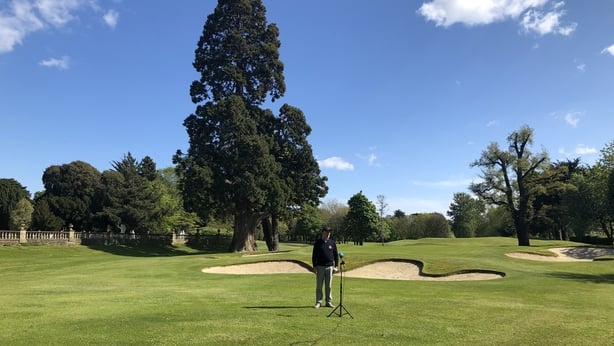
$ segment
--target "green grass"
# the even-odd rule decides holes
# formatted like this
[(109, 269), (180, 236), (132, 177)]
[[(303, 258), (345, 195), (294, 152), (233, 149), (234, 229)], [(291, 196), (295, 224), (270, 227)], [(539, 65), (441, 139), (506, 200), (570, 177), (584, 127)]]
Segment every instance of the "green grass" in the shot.
[[(294, 345), (428, 345), (611, 345), (614, 335), (614, 261), (578, 262), (537, 262), (508, 257), (504, 254), (521, 250), (540, 253), (551, 247), (582, 245), (570, 242), (533, 240), (530, 248), (517, 248), (515, 239), (481, 238), (477, 239), (431, 239), (359, 246), (339, 244), (345, 256), (347, 270), (384, 259), (408, 259), (422, 261), (428, 274), (442, 274), (471, 269), (493, 270), (506, 273), (505, 277), (499, 280), (451, 282), (403, 281), (344, 278), (344, 304), (354, 317), (327, 316), (331, 309), (313, 309), (315, 278), (309, 274), (240, 275), (207, 274), (200, 272), (203, 267), (270, 260), (296, 260), (310, 263), (311, 246), (297, 244), (283, 244), (281, 253), (253, 257), (224, 253), (200, 253), (186, 247), (150, 250), (104, 247), (95, 249), (82, 246), (42, 246), (0, 247), (0, 345), (228, 345), (249, 344)], [(339, 276), (334, 281), (334, 296), (338, 296)]]

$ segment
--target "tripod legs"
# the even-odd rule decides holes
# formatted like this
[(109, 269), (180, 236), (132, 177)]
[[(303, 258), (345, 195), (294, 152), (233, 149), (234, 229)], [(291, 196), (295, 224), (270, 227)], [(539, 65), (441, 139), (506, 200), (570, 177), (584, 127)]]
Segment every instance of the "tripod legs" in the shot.
[(343, 278), (344, 264), (345, 264), (342, 260), (340, 267), (340, 291), (339, 298), (340, 296), (340, 301), (339, 305), (326, 317), (329, 317), (334, 314), (339, 316), (340, 318), (343, 316), (344, 312), (348, 315), (353, 319), (353, 317), (349, 311), (347, 310), (343, 304)]
[(353, 317), (350, 312), (346, 309), (344, 305), (340, 303), (327, 317), (329, 317), (334, 314), (340, 316), (338, 317), (342, 317), (344, 313), (348, 315), (353, 319)]

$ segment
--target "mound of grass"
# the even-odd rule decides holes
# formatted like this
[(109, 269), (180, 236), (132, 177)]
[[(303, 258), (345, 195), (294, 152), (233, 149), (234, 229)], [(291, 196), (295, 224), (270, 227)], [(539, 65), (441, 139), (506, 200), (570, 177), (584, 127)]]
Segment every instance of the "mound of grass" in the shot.
[[(612, 342), (614, 266), (611, 261), (581, 262), (540, 262), (511, 258), (505, 253), (523, 251), (546, 253), (548, 248), (581, 245), (569, 242), (533, 240), (530, 248), (518, 248), (515, 239), (499, 238), (427, 239), (361, 246), (338, 244), (345, 255), (346, 271), (381, 260), (400, 259), (423, 262), (425, 272), (433, 275), (476, 269), (504, 272), (506, 277), (498, 280), (449, 282), (380, 280), (344, 278), (344, 304), (355, 318), (327, 317), (329, 309), (313, 309), (315, 278), (311, 275), (274, 274), (270, 275), (230, 275), (201, 273), (204, 267), (272, 260), (290, 260), (311, 264), (311, 245), (283, 244), (280, 253), (259, 252), (257, 257), (234, 253), (205, 253), (186, 247), (153, 249), (71, 246), (44, 246), (0, 247), (1, 325), (0, 344), (7, 345), (109, 345), (261, 344), (426, 345), (521, 345), (525, 344), (572, 345), (608, 345)], [(338, 297), (339, 281), (337, 276), (334, 281), (334, 297)]]

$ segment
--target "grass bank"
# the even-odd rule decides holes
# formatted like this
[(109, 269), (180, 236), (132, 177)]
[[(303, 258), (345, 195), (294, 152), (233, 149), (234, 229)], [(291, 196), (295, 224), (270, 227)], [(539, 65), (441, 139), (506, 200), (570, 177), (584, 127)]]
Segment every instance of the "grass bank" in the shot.
[[(549, 248), (581, 245), (569, 242), (533, 240), (530, 248), (517, 248), (515, 239), (497, 238), (431, 239), (359, 246), (339, 244), (345, 256), (347, 270), (385, 259), (408, 259), (423, 262), (425, 273), (442, 274), (470, 269), (492, 270), (506, 273), (505, 277), (497, 280), (445, 282), (384, 280), (345, 278), (344, 304), (355, 318), (326, 317), (330, 309), (313, 310), (314, 276), (309, 274), (234, 275), (201, 273), (203, 267), (271, 260), (310, 261), (311, 246), (298, 244), (283, 244), (281, 252), (257, 256), (223, 253), (203, 253), (184, 247), (151, 250), (76, 246), (40, 246), (0, 247), (0, 322), (2, 326), (1, 345), (85, 345), (235, 345), (239, 344), (304, 345), (395, 345), (611, 345), (614, 332), (614, 261), (578, 262), (538, 262), (506, 257), (506, 253), (522, 250), (540, 253)], [(334, 292), (337, 297), (339, 280), (334, 281)]]

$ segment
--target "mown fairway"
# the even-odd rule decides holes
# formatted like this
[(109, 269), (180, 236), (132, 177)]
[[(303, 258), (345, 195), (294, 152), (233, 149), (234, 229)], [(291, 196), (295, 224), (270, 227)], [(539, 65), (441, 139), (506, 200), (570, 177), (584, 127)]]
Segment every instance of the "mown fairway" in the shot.
[[(577, 243), (533, 240), (530, 248), (517, 248), (515, 239), (486, 238), (482, 239), (427, 239), (386, 244), (340, 245), (340, 250), (344, 252), (348, 270), (382, 259), (410, 259), (425, 262), (425, 272), (437, 274), (469, 269), (484, 269), (504, 272), (506, 276), (498, 280), (451, 282), (401, 281), (345, 278), (344, 304), (355, 318), (332, 316), (327, 319), (330, 309), (313, 310), (314, 277), (310, 274), (234, 275), (201, 273), (203, 267), (272, 260), (298, 260), (310, 264), (310, 245), (284, 244), (280, 253), (259, 256), (219, 253), (200, 253), (185, 247), (153, 251), (131, 249), (46, 246), (0, 247), (0, 303), (0, 345), (214, 345), (261, 344), (284, 345), (375, 345), (611, 345), (614, 339), (614, 261), (569, 263), (539, 262), (510, 258), (504, 253), (520, 251), (542, 252), (548, 248), (581, 245)], [(336, 276), (333, 290), (337, 298), (339, 280)]]

